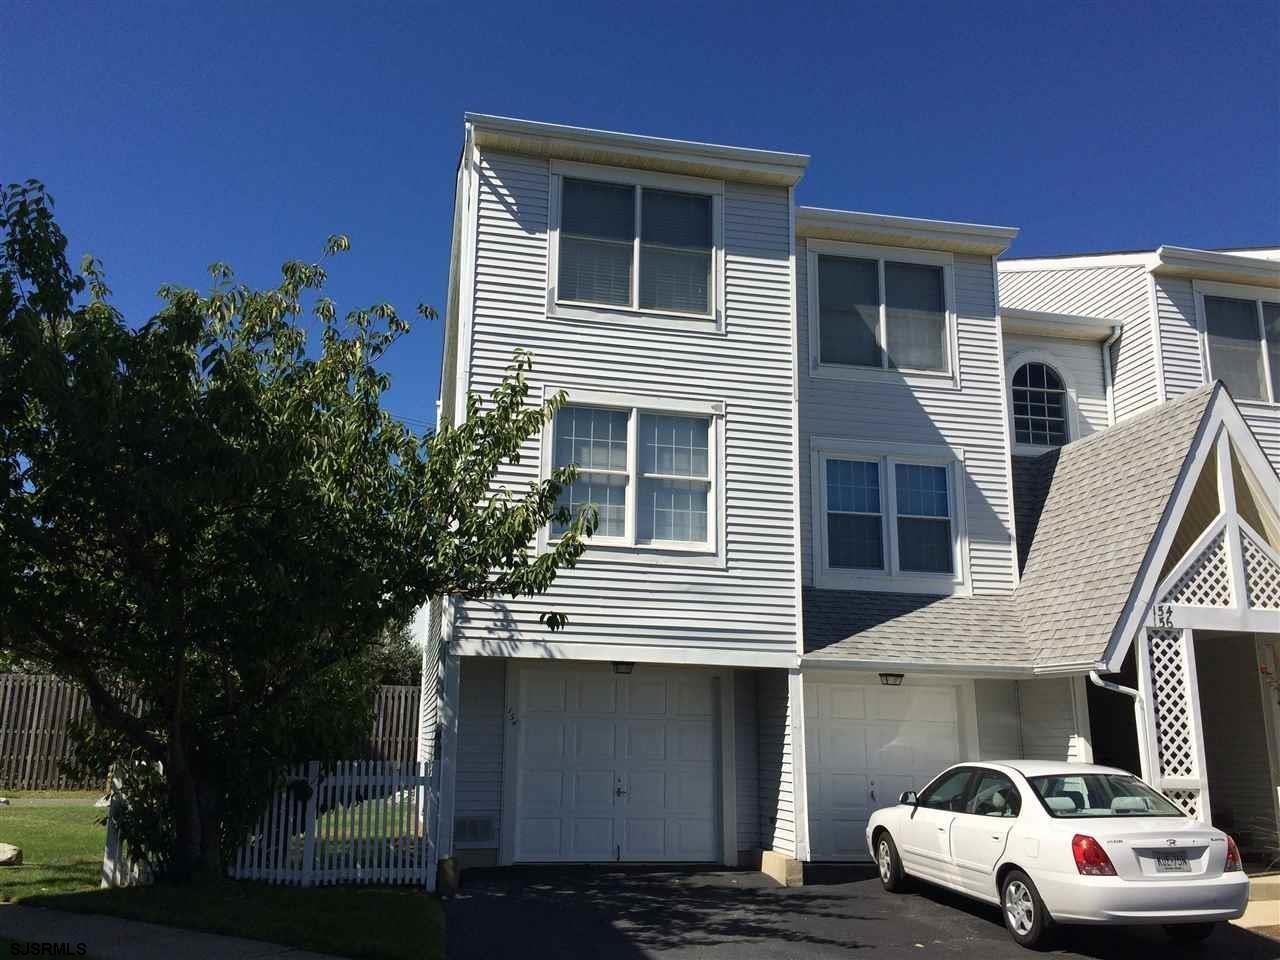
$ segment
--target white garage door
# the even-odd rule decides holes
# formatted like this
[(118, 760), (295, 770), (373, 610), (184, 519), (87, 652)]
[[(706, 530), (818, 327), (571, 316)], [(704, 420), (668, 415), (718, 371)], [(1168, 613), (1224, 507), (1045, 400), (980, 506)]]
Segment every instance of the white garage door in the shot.
[(903, 790), (918, 790), (941, 769), (959, 760), (956, 688), (949, 686), (884, 686), (873, 684), (805, 682), (806, 752), (811, 856), (815, 859), (860, 860), (869, 858), (865, 838), (866, 822), (874, 810), (893, 803)]
[(635, 665), (633, 675), (614, 675), (609, 667), (532, 664), (519, 666), (516, 765), (514, 859), (518, 861), (713, 861), (719, 859), (719, 825), (716, 779), (717, 763), (714, 680), (704, 673)]

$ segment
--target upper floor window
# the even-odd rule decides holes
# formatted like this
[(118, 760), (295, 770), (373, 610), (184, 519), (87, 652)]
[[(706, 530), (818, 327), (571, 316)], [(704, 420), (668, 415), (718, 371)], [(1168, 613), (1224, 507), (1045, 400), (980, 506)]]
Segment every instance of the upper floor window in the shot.
[(575, 308), (644, 313), (696, 320), (715, 320), (717, 313), (718, 183), (635, 172), (636, 180), (619, 180), (625, 173), (596, 174), (602, 179), (591, 178), (592, 168), (579, 165), (557, 165), (559, 207), (554, 222), (555, 287), (553, 309), (571, 315)]
[(866, 247), (810, 240), (810, 274), (813, 290), (810, 298), (812, 354), (814, 372), (836, 373), (860, 369), (900, 371), (904, 373), (945, 374), (951, 372), (951, 256), (903, 249)]
[(1041, 362), (1027, 362), (1017, 368), (1012, 379), (1012, 396), (1015, 443), (1049, 447), (1061, 446), (1067, 442), (1067, 393), (1062, 378), (1053, 367)]
[(1204, 288), (1217, 289), (1204, 284), (1201, 297), (1210, 377), (1223, 381), (1237, 400), (1256, 400), (1280, 402), (1280, 293), (1271, 290), (1271, 298), (1264, 296), (1246, 298), (1205, 293)]
[[(695, 550), (714, 548), (716, 507), (714, 459), (715, 431), (712, 417), (644, 409), (576, 405), (563, 407), (556, 415), (551, 455), (554, 466), (577, 465), (577, 479), (562, 491), (560, 503), (574, 515), (589, 503), (597, 508), (600, 523), (591, 542), (616, 545), (656, 545)], [(563, 526), (554, 523), (551, 536), (562, 534)]]
[(962, 582), (959, 516), (956, 512), (959, 462), (943, 454), (935, 458), (866, 453), (835, 441), (824, 441), (832, 446), (817, 450), (814, 465), (817, 472), (815, 533), (820, 585), (950, 593)]

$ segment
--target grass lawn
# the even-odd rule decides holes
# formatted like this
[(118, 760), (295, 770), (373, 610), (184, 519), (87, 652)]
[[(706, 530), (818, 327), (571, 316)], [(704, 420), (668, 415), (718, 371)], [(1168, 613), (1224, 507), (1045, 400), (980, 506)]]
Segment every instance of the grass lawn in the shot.
[(77, 806), (25, 806), (16, 799), (13, 806), (0, 807), (0, 841), (18, 845), (23, 850), (24, 862), (20, 867), (0, 867), (0, 902), (45, 894), (56, 894), (97, 888), (105, 840), (105, 828), (98, 823), (104, 816), (104, 811), (92, 807), (92, 800)]
[[(104, 814), (90, 806), (22, 806), (0, 807), (0, 841), (19, 844), (24, 850), (24, 866), (0, 869), (0, 901), (9, 900), (31, 906), (115, 916), (266, 941), (365, 960), (439, 960), (443, 954), (443, 912), (438, 898), (409, 887), (321, 887), (304, 889), (231, 880), (185, 887), (158, 886), (108, 890), (97, 889), (106, 830), (96, 823)], [(7, 945), (0, 941), (0, 955), (8, 955)]]

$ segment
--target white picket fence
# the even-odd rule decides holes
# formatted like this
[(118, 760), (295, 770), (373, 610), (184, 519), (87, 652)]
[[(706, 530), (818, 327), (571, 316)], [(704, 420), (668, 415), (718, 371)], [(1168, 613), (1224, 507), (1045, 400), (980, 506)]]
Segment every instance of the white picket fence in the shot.
[[(345, 884), (419, 885), (432, 892), (436, 885), (437, 851), (428, 829), (434, 804), (428, 765), (415, 762), (377, 761), (350, 761), (326, 765), (315, 762), (295, 766), (288, 773), (284, 787), (276, 792), (227, 870), (232, 878), (302, 886)], [(122, 845), (113, 809), (109, 814), (101, 886), (122, 886), (149, 881), (146, 865), (132, 862)]]
[(374, 884), (412, 884), (435, 889), (436, 850), (427, 829), (432, 805), (429, 769), (426, 764), (385, 761), (341, 762), (326, 768), (314, 762), (291, 769), (285, 787), (275, 794), (247, 841), (239, 849), (229, 871), (231, 877), (291, 885)]

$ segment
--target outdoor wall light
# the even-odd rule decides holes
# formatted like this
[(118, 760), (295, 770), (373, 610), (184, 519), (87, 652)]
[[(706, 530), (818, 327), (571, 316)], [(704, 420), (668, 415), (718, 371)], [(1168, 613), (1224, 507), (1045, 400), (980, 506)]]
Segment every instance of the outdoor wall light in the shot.
[(904, 674), (898, 673), (893, 673), (881, 672), (879, 676), (881, 684), (887, 686), (901, 686), (904, 679)]
[(620, 675), (631, 675), (635, 666), (634, 662), (625, 662), (615, 661), (612, 663), (613, 673)]

